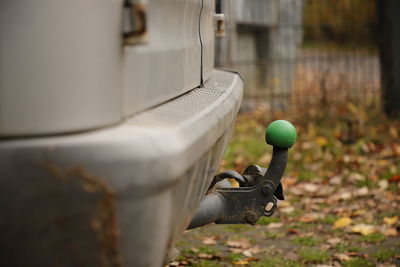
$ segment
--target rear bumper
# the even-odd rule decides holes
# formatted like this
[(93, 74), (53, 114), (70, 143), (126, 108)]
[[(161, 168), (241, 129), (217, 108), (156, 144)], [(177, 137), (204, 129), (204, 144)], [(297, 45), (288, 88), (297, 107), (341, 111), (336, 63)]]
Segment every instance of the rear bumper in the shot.
[(64, 136), (0, 141), (0, 203), (3, 213), (0, 219), (0, 229), (5, 235), (0, 242), (2, 249), (0, 256), (7, 265), (68, 266), (160, 266), (167, 250), (189, 223), (192, 215), (211, 181), (222, 158), (242, 97), (242, 82), (237, 74), (214, 70), (203, 88), (198, 88), (173, 100), (135, 116), (116, 126), (96, 131)]

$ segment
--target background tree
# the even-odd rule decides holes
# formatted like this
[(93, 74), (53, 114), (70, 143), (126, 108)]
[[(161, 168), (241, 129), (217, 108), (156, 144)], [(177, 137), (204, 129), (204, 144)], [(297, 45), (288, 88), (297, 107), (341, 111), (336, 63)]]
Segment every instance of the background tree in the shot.
[(383, 106), (385, 113), (389, 116), (395, 118), (400, 118), (400, 1), (396, 0), (377, 0), (379, 23), (379, 34), (380, 36), (379, 41), (380, 51), (381, 73), (382, 94)]

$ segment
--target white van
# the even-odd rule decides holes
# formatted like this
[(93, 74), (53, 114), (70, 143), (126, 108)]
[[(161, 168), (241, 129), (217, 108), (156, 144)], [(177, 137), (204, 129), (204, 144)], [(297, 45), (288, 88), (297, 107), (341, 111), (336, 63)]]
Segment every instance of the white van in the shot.
[(2, 213), (0, 220), (0, 258), (3, 266), (161, 266), (167, 251), (187, 227), (195, 210), (210, 184), (224, 153), (241, 100), (243, 84), (238, 74), (214, 69), (215, 2), (211, 0), (115, 0), (70, 0), (66, 1), (44, 0), (1, 0), (0, 5), (0, 206)]

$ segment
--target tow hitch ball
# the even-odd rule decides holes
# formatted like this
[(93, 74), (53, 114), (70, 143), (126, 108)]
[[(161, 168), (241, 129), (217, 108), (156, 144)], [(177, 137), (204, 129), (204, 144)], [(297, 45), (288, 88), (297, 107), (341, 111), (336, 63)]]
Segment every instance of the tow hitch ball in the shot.
[[(284, 198), (282, 186), (280, 182), (287, 163), (288, 149), (293, 146), (297, 138), (296, 128), (289, 122), (282, 120), (278, 120), (271, 123), (266, 130), (265, 137), (267, 144), (273, 145), (273, 151), (271, 160), (268, 168), (266, 169), (255, 165), (251, 165), (246, 168), (242, 175), (234, 171), (229, 171), (223, 172), (215, 176), (210, 186), (207, 194), (201, 202), (199, 207), (187, 228), (192, 229), (198, 227), (214, 222), (220, 224), (255, 224), (258, 220), (260, 216), (271, 216), (277, 208), (277, 200), (283, 200)], [(226, 178), (233, 178), (239, 183), (239, 187), (233, 187), (227, 182)]]

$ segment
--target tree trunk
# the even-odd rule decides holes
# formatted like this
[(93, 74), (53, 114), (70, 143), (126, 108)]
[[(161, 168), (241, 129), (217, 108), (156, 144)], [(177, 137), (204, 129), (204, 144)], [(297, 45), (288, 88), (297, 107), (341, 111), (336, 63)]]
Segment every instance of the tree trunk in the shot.
[(400, 0), (377, 0), (377, 10), (379, 18), (379, 44), (380, 52), (381, 74), (382, 98), (384, 111), (389, 117), (396, 118), (400, 118)]

